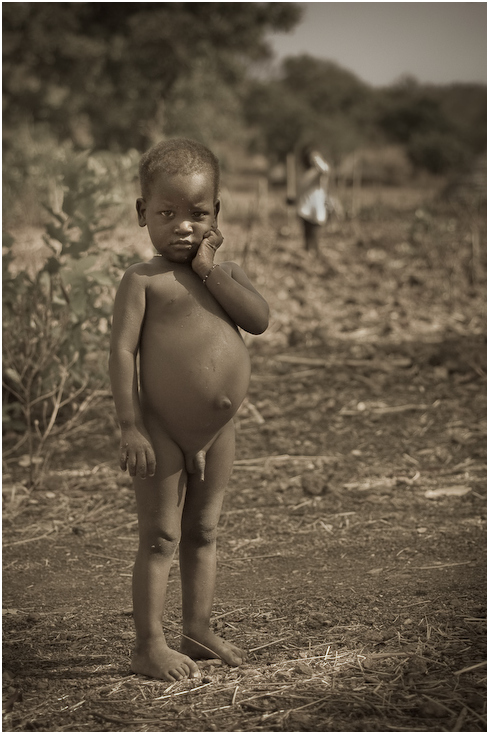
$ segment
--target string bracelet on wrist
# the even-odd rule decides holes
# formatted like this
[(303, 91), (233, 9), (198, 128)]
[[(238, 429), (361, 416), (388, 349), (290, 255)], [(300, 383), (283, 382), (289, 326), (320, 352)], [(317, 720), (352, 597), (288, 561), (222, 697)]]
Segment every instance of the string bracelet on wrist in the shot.
[(214, 264), (207, 273), (202, 280), (203, 283), (206, 284), (206, 282), (210, 275), (217, 266), (218, 268), (218, 264)]

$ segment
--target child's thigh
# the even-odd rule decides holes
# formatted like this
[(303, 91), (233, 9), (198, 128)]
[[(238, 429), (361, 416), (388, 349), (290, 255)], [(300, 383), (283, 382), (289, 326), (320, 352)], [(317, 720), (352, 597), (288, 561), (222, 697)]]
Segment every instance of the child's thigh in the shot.
[(151, 436), (156, 458), (156, 470), (154, 476), (143, 479), (136, 476), (133, 481), (135, 492), (140, 532), (162, 532), (169, 535), (177, 535), (179, 532), (186, 491), (186, 477), (184, 457), (180, 448), (174, 443), (170, 437), (160, 431), (151, 431)]
[(188, 523), (195, 523), (208, 526), (217, 525), (221, 510), (224, 494), (231, 475), (235, 452), (235, 435), (234, 424), (232, 419), (224, 428), (209, 448), (206, 455), (205, 478), (202, 482), (196, 473), (188, 475), (188, 485), (183, 519), (184, 525)]

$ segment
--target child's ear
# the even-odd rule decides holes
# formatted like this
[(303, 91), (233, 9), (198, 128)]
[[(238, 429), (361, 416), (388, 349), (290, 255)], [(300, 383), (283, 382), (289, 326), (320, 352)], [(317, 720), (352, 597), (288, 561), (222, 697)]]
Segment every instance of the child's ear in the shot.
[(138, 198), (136, 202), (136, 208), (138, 216), (138, 222), (140, 227), (146, 226), (146, 215), (145, 217), (146, 209), (146, 203), (144, 198)]
[(217, 200), (214, 207), (214, 219), (216, 224), (217, 224), (217, 220), (220, 209), (221, 203), (220, 205), (220, 200)]

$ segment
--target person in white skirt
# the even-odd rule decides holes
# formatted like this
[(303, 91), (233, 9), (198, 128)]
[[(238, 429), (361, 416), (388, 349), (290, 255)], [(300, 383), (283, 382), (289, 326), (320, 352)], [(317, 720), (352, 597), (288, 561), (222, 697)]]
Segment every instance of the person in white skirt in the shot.
[(303, 225), (305, 250), (318, 251), (320, 227), (325, 224), (328, 214), (328, 184), (330, 168), (320, 153), (307, 145), (302, 151), (301, 160), (303, 171), (302, 175), (299, 179), (296, 198), (288, 199), (288, 203), (296, 205), (297, 214)]

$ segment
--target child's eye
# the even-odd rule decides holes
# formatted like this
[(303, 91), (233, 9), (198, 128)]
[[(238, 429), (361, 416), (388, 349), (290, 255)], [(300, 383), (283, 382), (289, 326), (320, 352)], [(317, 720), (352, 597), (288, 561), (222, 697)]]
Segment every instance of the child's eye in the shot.
[(207, 216), (207, 212), (203, 211), (197, 211), (193, 213), (194, 218), (199, 219), (201, 219)]
[(161, 215), (167, 218), (172, 216), (173, 212), (170, 210), (165, 210), (159, 213), (161, 214)]

